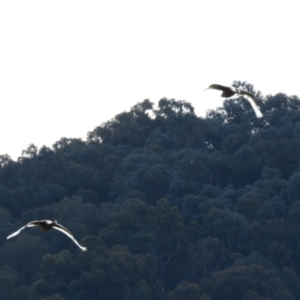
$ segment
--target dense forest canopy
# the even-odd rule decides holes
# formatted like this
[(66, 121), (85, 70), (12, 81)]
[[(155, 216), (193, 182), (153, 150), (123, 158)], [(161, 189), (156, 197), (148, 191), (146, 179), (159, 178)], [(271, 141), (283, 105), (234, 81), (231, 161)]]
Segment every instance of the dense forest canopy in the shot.
[[(128, 112), (123, 112), (89, 132), (86, 140), (62, 138), (51, 147), (38, 148), (32, 144), (24, 151), (18, 161), (14, 161), (7, 155), (0, 156), (0, 281), (0, 299), (7, 300), (61, 299), (84, 300), (88, 299), (123, 300), (219, 300), (223, 299), (240, 300), (300, 300), (300, 98), (283, 94), (264, 96), (250, 84), (235, 81), (234, 86), (243, 88), (255, 94), (264, 117), (257, 119), (249, 103), (242, 97), (225, 100), (223, 106), (208, 112), (205, 118), (196, 117), (191, 102), (162, 98), (156, 107), (149, 99), (138, 103)], [(26, 229), (18, 236), (8, 241), (6, 237), (27, 222), (41, 219), (56, 220), (68, 228), (82, 245), (87, 246), (88, 251), (82, 253), (68, 237), (53, 230), (45, 234), (36, 228)]]

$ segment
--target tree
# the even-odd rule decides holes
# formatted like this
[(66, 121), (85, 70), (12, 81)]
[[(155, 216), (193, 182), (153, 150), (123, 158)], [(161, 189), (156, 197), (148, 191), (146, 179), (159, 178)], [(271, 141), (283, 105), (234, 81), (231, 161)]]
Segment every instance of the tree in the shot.
[(188, 282), (183, 282), (174, 289), (174, 291), (170, 292), (167, 297), (167, 300), (183, 300), (187, 299), (194, 300), (210, 300), (210, 299), (207, 295), (203, 293), (197, 284), (187, 283)]

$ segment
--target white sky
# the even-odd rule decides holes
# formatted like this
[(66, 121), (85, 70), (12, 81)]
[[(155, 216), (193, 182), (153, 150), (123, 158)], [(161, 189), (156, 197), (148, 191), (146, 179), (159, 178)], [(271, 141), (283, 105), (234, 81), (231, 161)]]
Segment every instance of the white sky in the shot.
[(62, 137), (85, 139), (88, 131), (92, 131), (97, 126), (145, 99), (155, 102), (164, 97), (190, 101), (199, 115), (205, 116), (205, 111), (221, 105), (223, 100), (217, 91), (202, 92), (211, 83), (231, 85), (234, 80), (246, 81), (266, 95), (282, 92), (287, 94), (300, 96), (300, 81), (298, 72), (300, 65), (300, 33), (299, 2), (290, 0), (283, 1), (243, 0), (181, 0), (92, 1), (38, 0), (0, 1), (0, 154), (8, 154), (15, 160), (31, 142), (39, 148), (43, 145), (50, 147)]

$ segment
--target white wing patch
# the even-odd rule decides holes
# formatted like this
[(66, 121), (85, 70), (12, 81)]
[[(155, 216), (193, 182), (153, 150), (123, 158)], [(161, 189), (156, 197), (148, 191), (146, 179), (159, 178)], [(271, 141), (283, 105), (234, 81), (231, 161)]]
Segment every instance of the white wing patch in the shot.
[(243, 94), (244, 97), (248, 100), (252, 107), (255, 113), (257, 118), (259, 118), (263, 117), (263, 115), (256, 104), (252, 98), (247, 95)]
[(26, 224), (26, 225), (21, 228), (17, 231), (8, 236), (7, 239), (9, 239), (17, 235), (24, 229), (27, 227), (32, 227), (37, 225)]
[(83, 251), (85, 251), (88, 249), (85, 247), (81, 246), (75, 238), (71, 234), (59, 227), (55, 226), (53, 226), (53, 228), (60, 231), (69, 237), (69, 238), (73, 240), (76, 245)]
[(19, 234), (22, 230), (26, 228), (26, 226), (24, 226), (17, 231), (8, 236), (7, 239), (9, 239)]

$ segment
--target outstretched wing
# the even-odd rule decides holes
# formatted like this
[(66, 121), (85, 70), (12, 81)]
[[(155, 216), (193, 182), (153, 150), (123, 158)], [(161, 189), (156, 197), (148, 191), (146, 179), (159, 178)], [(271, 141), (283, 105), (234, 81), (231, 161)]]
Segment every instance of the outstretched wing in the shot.
[(27, 227), (40, 226), (43, 221), (37, 220), (36, 221), (32, 221), (26, 224), (25, 227)]
[(35, 224), (31, 224), (35, 222), (36, 221), (34, 221), (32, 222), (31, 222), (27, 224), (21, 228), (17, 231), (8, 236), (7, 239), (9, 239), (17, 235), (24, 229), (27, 227), (29, 227), (38, 226)]
[(9, 239), (19, 234), (22, 230), (26, 228), (26, 226), (24, 226), (17, 231), (8, 236), (7, 239)]
[(65, 234), (71, 239), (72, 239), (77, 246), (83, 251), (85, 251), (88, 249), (85, 247), (81, 246), (71, 233), (64, 227), (59, 224), (55, 224), (54, 223), (53, 228), (60, 231)]
[(259, 118), (263, 117), (263, 115), (260, 110), (256, 103), (256, 99), (254, 95), (244, 90), (238, 90), (239, 92), (239, 94), (244, 95), (247, 100), (248, 100), (252, 107), (255, 113), (257, 118)]
[(64, 233), (67, 233), (72, 236), (71, 232), (65, 227), (60, 224), (58, 224), (55, 220), (55, 223), (53, 223), (53, 227), (56, 229), (60, 228), (62, 230), (66, 232)]
[(216, 84), (212, 84), (205, 90), (210, 89), (215, 89), (224, 91), (225, 90), (229, 88), (227, 87), (222, 85)]
[(237, 89), (233, 87), (230, 87), (217, 84), (213, 84), (211, 85), (205, 90), (209, 89), (213, 89), (220, 90), (224, 93), (221, 94), (222, 97), (227, 98), (231, 97), (232, 96), (236, 93), (238, 93)]

